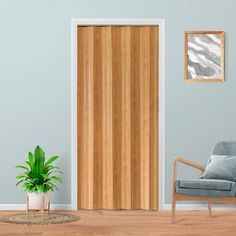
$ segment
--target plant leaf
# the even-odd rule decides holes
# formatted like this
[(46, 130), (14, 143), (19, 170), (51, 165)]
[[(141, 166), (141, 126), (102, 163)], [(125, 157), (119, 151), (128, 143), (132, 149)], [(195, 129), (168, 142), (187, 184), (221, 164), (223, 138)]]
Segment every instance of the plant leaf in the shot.
[(43, 150), (40, 146), (37, 146), (35, 149), (34, 153), (35, 157), (35, 161), (34, 170), (38, 176), (39, 175), (42, 173), (43, 173), (44, 167), (45, 158), (45, 154)]
[(39, 192), (44, 192), (44, 185), (38, 185), (37, 188)]
[(18, 175), (16, 178), (16, 180), (18, 180), (28, 177), (25, 175)]
[(31, 165), (29, 161), (25, 161), (25, 162), (30, 168), (31, 169), (32, 169)]
[(56, 176), (51, 176), (50, 179), (52, 179), (61, 183), (63, 182), (61, 178)]
[(54, 188), (58, 191), (58, 187), (54, 184), (50, 182), (51, 183), (47, 183), (51, 186), (53, 192)]
[(32, 169), (33, 165), (34, 166), (35, 159), (34, 155), (30, 152), (28, 154), (29, 163), (28, 163)]
[(28, 183), (24, 183), (22, 186), (22, 190), (26, 191), (30, 191), (30, 184)]
[(48, 177), (48, 174), (41, 174), (41, 176), (45, 179), (49, 178)]
[(41, 160), (44, 165), (45, 157), (45, 153), (42, 148), (38, 145), (37, 145), (34, 152), (35, 158), (36, 159), (40, 159), (40, 162)]
[(54, 170), (56, 171), (51, 171), (47, 174), (50, 175), (53, 173), (65, 174), (63, 172), (59, 170)]
[(24, 162), (28, 165), (27, 166), (21, 165), (19, 165), (15, 168), (23, 169), (26, 171), (21, 173), (16, 177), (17, 182), (17, 186), (21, 183), (23, 183), (22, 187), (21, 185), (22, 190), (29, 192), (37, 191), (42, 192), (46, 192), (50, 190), (58, 190), (58, 188), (54, 183), (58, 182), (62, 183), (62, 178), (56, 176), (56, 173), (61, 174), (63, 174), (59, 167), (52, 165), (51, 163), (55, 161), (58, 157), (59, 156), (53, 156), (48, 159), (46, 163), (45, 162), (45, 154), (43, 150), (40, 146), (37, 146), (34, 151), (34, 153), (30, 152), (28, 154), (28, 158), (29, 159)]
[(18, 181), (16, 184), (17, 187), (21, 182), (25, 181), (24, 180), (20, 180), (22, 181)]
[(18, 165), (14, 168), (19, 168), (24, 169), (29, 171), (30, 170), (26, 167), (22, 165)]
[(53, 162), (57, 159), (58, 159), (58, 156), (53, 156), (49, 158), (49, 159), (45, 164), (46, 166)]

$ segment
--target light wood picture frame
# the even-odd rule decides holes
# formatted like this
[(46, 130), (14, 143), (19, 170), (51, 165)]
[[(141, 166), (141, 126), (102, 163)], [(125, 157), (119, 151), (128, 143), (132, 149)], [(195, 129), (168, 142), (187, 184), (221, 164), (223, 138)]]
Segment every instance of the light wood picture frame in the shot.
[(224, 82), (224, 31), (186, 31), (185, 34), (184, 71), (184, 80), (187, 82)]

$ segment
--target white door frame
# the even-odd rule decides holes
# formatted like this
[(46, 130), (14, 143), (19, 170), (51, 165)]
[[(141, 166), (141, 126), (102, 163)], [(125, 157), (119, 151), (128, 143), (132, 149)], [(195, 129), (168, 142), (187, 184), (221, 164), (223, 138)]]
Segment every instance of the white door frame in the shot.
[(71, 22), (71, 210), (77, 210), (77, 26), (80, 25), (158, 25), (160, 30), (159, 39), (159, 102), (159, 144), (159, 156), (158, 154), (159, 162), (159, 187), (158, 191), (159, 197), (159, 210), (163, 210), (164, 206), (164, 153), (165, 149), (164, 122), (164, 60), (164, 19), (72, 19)]

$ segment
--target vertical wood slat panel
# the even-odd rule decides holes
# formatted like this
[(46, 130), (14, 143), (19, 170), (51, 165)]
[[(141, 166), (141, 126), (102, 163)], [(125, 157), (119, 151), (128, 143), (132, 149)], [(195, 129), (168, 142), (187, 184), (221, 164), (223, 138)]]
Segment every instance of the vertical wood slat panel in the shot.
[(131, 205), (132, 209), (140, 209), (140, 151), (140, 144), (141, 146), (140, 137), (140, 130), (139, 126), (140, 122), (140, 32), (139, 27), (132, 27), (131, 32), (131, 42), (132, 40), (131, 49), (131, 101), (132, 105), (131, 110), (131, 168)]
[(79, 133), (81, 136), (80, 140), (79, 155), (81, 163), (78, 164), (84, 167), (79, 169), (79, 191), (79, 196), (82, 196), (79, 202), (84, 208), (93, 209), (93, 27), (88, 27), (79, 29), (78, 33), (82, 40), (82, 45), (80, 42), (78, 45), (78, 52), (79, 56), (78, 60), (79, 66), (81, 65), (82, 70), (79, 74), (79, 87), (79, 91), (78, 102), (81, 107), (82, 105), (82, 110), (78, 110), (79, 115), (78, 115), (81, 120), (81, 124), (79, 123)]
[(158, 70), (158, 66), (159, 38), (159, 28), (156, 26), (150, 28), (150, 54), (151, 52), (150, 61), (150, 209), (158, 209), (158, 193), (157, 195), (158, 185), (157, 175), (158, 169), (157, 170), (158, 162), (158, 157), (157, 159), (158, 151), (158, 138), (157, 133), (159, 128), (158, 125), (158, 100), (157, 96), (158, 92), (158, 76), (159, 72)]
[(103, 169), (103, 151), (102, 147), (103, 137), (103, 119), (102, 96), (103, 92), (102, 79), (102, 66), (103, 62), (102, 53), (102, 36), (101, 27), (94, 27), (94, 84), (94, 139), (94, 197), (93, 195), (94, 203), (94, 208), (99, 209), (103, 208)]
[(141, 142), (140, 149), (140, 207), (143, 209), (150, 209), (150, 27), (140, 27), (140, 138)]
[(84, 203), (84, 198), (86, 198), (85, 192), (83, 191), (84, 187), (83, 180), (84, 173), (84, 169), (80, 168), (80, 167), (84, 165), (83, 158), (84, 154), (83, 137), (83, 129), (84, 119), (83, 115), (84, 105), (83, 99), (84, 95), (84, 80), (83, 71), (84, 67), (83, 52), (83, 47), (84, 39), (83, 34), (81, 28), (78, 27), (77, 32), (77, 49), (78, 49), (77, 53), (78, 57), (77, 62), (78, 73), (77, 84), (77, 92), (78, 90), (77, 99), (77, 105), (78, 103), (77, 110), (77, 133), (78, 141), (77, 150), (78, 156), (77, 160), (78, 166), (78, 172), (77, 176), (78, 188), (77, 187), (78, 193), (77, 192), (78, 198), (78, 208), (83, 208), (85, 204)]
[(113, 27), (112, 30), (112, 90), (112, 101), (113, 123), (113, 185), (115, 192), (113, 196), (114, 204), (114, 208), (117, 209), (121, 208), (121, 200), (122, 188), (121, 184), (122, 174), (122, 133), (123, 135), (122, 124), (123, 120), (122, 119), (122, 57), (121, 53), (122, 49), (121, 40), (121, 27)]
[(102, 95), (103, 117), (103, 147), (102, 145), (103, 153), (103, 208), (109, 209), (113, 209), (113, 160), (112, 156), (113, 152), (112, 153), (113, 144), (112, 140), (113, 136), (112, 131), (112, 56), (111, 31), (111, 27), (102, 27), (102, 56), (103, 60), (102, 67), (102, 83), (103, 91)]
[(131, 209), (131, 27), (121, 27), (121, 40), (122, 56), (121, 54), (122, 62), (122, 88), (121, 92), (122, 102), (122, 112), (121, 110), (122, 118), (122, 142), (121, 165), (121, 209)]
[(157, 141), (157, 83), (156, 79), (158, 75), (157, 58), (156, 53), (157, 49), (158, 30), (153, 27), (79, 27), (78, 32), (78, 146), (78, 208), (111, 209), (115, 208), (130, 209), (157, 209), (157, 179), (156, 169)]

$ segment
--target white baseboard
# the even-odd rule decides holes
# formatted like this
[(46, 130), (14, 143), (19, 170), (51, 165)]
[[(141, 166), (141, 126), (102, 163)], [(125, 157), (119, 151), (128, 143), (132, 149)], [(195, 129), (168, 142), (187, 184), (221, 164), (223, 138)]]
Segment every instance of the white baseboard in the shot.
[[(26, 204), (0, 204), (0, 210), (25, 210), (26, 208)], [(71, 204), (51, 204), (51, 209), (54, 210), (71, 210), (72, 208), (71, 209)]]
[[(176, 210), (208, 210), (207, 204), (176, 204)], [(226, 210), (236, 210), (236, 206), (235, 205), (217, 204), (212, 203), (212, 210)], [(172, 206), (171, 204), (164, 204), (162, 210), (171, 210)]]
[[(208, 210), (207, 205), (208, 204), (183, 204), (177, 203), (176, 206), (176, 210)], [(26, 208), (26, 204), (0, 204), (0, 210), (25, 210)], [(217, 204), (217, 205), (213, 203), (212, 206), (212, 210), (236, 210), (236, 205), (231, 205)], [(71, 204), (51, 204), (51, 209), (54, 210), (73, 210)], [(170, 204), (164, 204), (161, 210), (171, 210), (172, 205)]]

